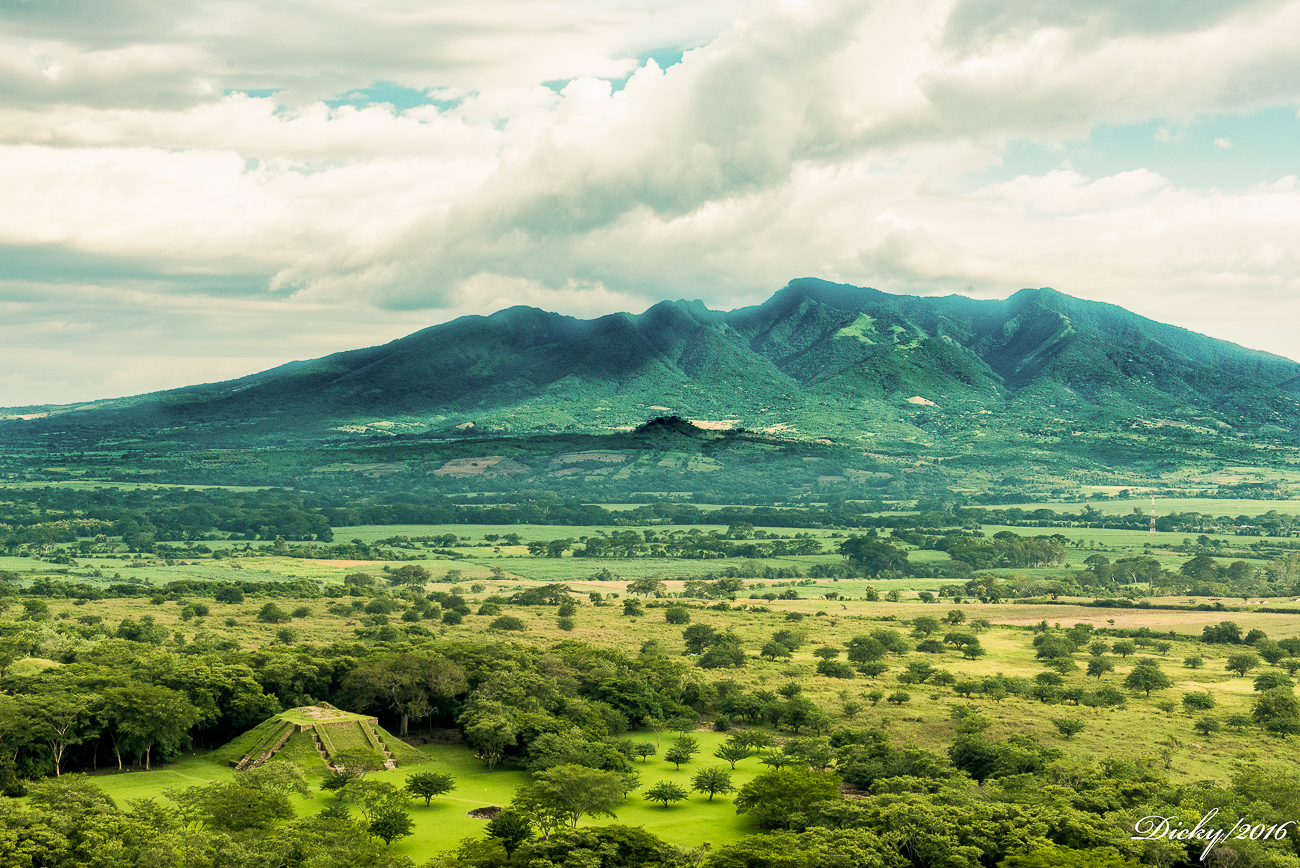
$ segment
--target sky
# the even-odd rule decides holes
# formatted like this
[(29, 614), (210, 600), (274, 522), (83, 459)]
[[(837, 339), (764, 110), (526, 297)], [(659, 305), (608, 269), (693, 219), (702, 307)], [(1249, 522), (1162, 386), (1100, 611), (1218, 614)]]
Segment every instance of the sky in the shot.
[(1045, 286), (1298, 360), (1300, 353), (1300, 0), (856, 0), (437, 0), (0, 0), (0, 406), (79, 402), (232, 378), (291, 361), (384, 342), (436, 323), (521, 303), (586, 317), (687, 297), (721, 310), (761, 302), (793, 278), (812, 276), (900, 293), (1003, 298), (1022, 288)]

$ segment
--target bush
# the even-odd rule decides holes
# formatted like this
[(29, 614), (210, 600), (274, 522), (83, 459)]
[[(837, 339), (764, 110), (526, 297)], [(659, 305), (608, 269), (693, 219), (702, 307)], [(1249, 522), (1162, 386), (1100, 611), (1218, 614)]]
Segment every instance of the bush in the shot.
[(685, 606), (671, 606), (665, 610), (665, 619), (668, 623), (676, 625), (682, 625), (690, 623), (691, 617), (689, 612)]
[(819, 675), (836, 678), (846, 679), (850, 679), (854, 677), (854, 670), (849, 664), (831, 659), (822, 659), (818, 661), (816, 670)]
[(489, 625), (488, 629), (496, 631), (523, 631), (527, 629), (523, 620), (515, 616), (502, 616), (497, 618)]
[(257, 620), (261, 622), (274, 624), (281, 623), (288, 623), (291, 619), (291, 615), (280, 608), (274, 602), (268, 602), (262, 607), (257, 616)]
[(1223, 725), (1216, 719), (1211, 717), (1203, 717), (1195, 722), (1194, 729), (1200, 734), (1204, 736), (1208, 736), (1221, 730)]

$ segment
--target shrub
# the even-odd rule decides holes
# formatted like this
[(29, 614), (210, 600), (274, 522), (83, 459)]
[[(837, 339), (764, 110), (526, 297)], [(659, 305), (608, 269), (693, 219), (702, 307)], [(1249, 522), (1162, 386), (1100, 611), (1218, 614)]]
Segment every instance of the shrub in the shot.
[(670, 606), (665, 611), (665, 619), (668, 623), (676, 625), (682, 625), (690, 623), (691, 617), (687, 608), (683, 606)]
[(831, 659), (820, 659), (817, 664), (816, 670), (819, 675), (836, 678), (846, 679), (850, 679), (854, 677), (854, 670), (849, 664)]
[(515, 616), (502, 616), (497, 618), (489, 625), (488, 629), (496, 631), (522, 631), (526, 630), (526, 625), (521, 619)]
[(262, 607), (257, 616), (257, 620), (264, 623), (269, 623), (273, 624), (290, 622), (292, 616), (278, 607), (274, 602), (268, 602)]

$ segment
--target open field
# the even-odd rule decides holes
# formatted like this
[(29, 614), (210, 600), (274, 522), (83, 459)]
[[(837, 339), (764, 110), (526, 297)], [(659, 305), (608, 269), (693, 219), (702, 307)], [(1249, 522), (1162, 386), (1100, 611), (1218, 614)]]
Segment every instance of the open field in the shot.
[[(616, 528), (586, 526), (406, 524), (334, 528), (335, 540), (380, 544), (397, 559), (294, 558), (262, 540), (210, 539), (189, 557), (91, 550), (52, 564), (57, 547), (0, 559), (0, 567), (16, 575), (15, 593), (0, 600), (13, 627), (31, 638), (31, 652), (9, 664), (6, 685), (55, 681), (104, 649), (129, 647), (144, 660), (233, 658), (291, 695), (314, 694), (279, 707), (328, 700), (399, 731), (393, 706), (360, 690), (345, 675), (313, 676), (454, 646), (532, 660), (557, 683), (578, 684), (563, 661), (566, 653), (617, 654), (618, 666), (584, 675), (595, 686), (619, 670), (628, 678), (649, 660), (685, 685), (717, 697), (735, 689), (773, 698), (793, 691), (830, 716), (827, 731), (865, 729), (883, 732), (892, 743), (946, 756), (960, 733), (953, 709), (975, 709), (989, 724), (983, 736), (997, 744), (1027, 735), (1084, 768), (1106, 758), (1157, 771), (1174, 785), (1206, 782), (1225, 787), (1245, 765), (1263, 760), (1300, 773), (1295, 757), (1300, 735), (1269, 734), (1253, 723), (1257, 675), (1281, 676), (1283, 668), (1259, 662), (1244, 678), (1226, 668), (1243, 645), (1200, 642), (1203, 629), (1231, 620), (1243, 635), (1258, 629), (1274, 642), (1300, 636), (1300, 615), (1257, 610), (1300, 607), (1288, 597), (1145, 596), (1146, 586), (1107, 586), (1117, 595), (1130, 593), (1132, 606), (1094, 606), (1091, 597), (1043, 596), (981, 603), (962, 578), (889, 575), (876, 578), (809, 578), (845, 563), (835, 549), (849, 528), (763, 529), (773, 535), (810, 534), (823, 545), (823, 554), (755, 559), (611, 558), (548, 557), (530, 554), (526, 545), (499, 545), (503, 536), (518, 533), (521, 543), (608, 534)], [(411, 798), (412, 836), (395, 841), (390, 852), (424, 862), (467, 838), (481, 838), (486, 822), (467, 815), (471, 809), (506, 805), (533, 777), (509, 760), (492, 770), (465, 745), (442, 743), (417, 748), (429, 760), (370, 775), (400, 787), (414, 771), (446, 771), (457, 787), (428, 806)], [(1023, 537), (1058, 534), (1068, 540), (1062, 566), (981, 570), (1007, 584), (1070, 579), (1089, 557), (1153, 557), (1164, 570), (1176, 571), (1194, 555), (1185, 533), (985, 525), (982, 540), (1004, 531)], [(633, 793), (612, 818), (584, 818), (582, 826), (615, 822), (639, 827), (682, 847), (725, 844), (760, 832), (750, 817), (736, 814), (732, 794), (706, 802), (700, 794), (665, 810)], [(278, 729), (266, 727), (220, 751), (184, 755), (152, 771), (100, 771), (94, 780), (123, 805), (143, 798), (167, 799), (166, 790), (231, 780), (233, 754), (275, 742)], [(711, 727), (722, 714), (711, 700), (700, 700), (695, 734), (704, 749), (678, 771), (661, 757), (670, 736), (622, 719), (617, 738), (661, 741), (659, 755), (635, 764), (643, 791), (661, 780), (688, 786), (695, 770), (720, 763), (709, 755), (727, 736)], [(1033, 692), (1047, 671), (1033, 643), (1039, 625), (1059, 636), (1079, 624), (1090, 625), (1113, 669), (1089, 677), (1087, 642), (1072, 653), (1053, 695)], [(875, 631), (896, 631), (906, 645), (871, 675), (853, 666), (839, 677), (819, 668), (823, 657), (843, 661), (852, 642)], [(726, 636), (744, 652), (743, 664), (705, 670), (686, 645), (687, 627)], [(568, 585), (574, 608), (563, 620), (554, 605), (511, 603), (512, 595), (552, 583)], [(138, 594), (27, 597), (23, 591), (46, 579)], [(273, 760), (324, 771), (311, 739), (295, 737)], [(735, 577), (730, 599), (692, 597), (691, 579), (728, 572)], [(1124, 684), (1144, 658), (1170, 678), (1148, 696)], [(355, 725), (330, 731), (332, 750), (369, 749), (366, 731)], [(909, 560), (924, 572), (951, 568), (948, 553), (906, 546)], [(1184, 696), (1209, 696), (1220, 731), (1199, 735), (1192, 727), (1207, 712), (1183, 705)], [(336, 800), (320, 789), (292, 804), (298, 816), (315, 815)], [(437, 727), (457, 726), (472, 691), (438, 709)], [(1253, 539), (1210, 533), (1204, 552), (1236, 551)], [(736, 718), (729, 731), (756, 729), (785, 742), (797, 733)], [(409, 587), (388, 580), (412, 565), (429, 570), (428, 580)], [(967, 658), (946, 638), (976, 632), (981, 653)], [(738, 764), (732, 781), (743, 785), (765, 768), (754, 757)], [(220, 602), (212, 589), (238, 582), (246, 590), (242, 602)], [(157, 635), (136, 645), (114, 637), (142, 623)], [(664, 582), (657, 592), (634, 594), (628, 583), (651, 576)], [(186, 579), (215, 583), (168, 593), (166, 583)], [(767, 653), (778, 633), (791, 642), (788, 655)], [(1083, 727), (1067, 740), (1057, 728), (1064, 717)], [(1084, 702), (1109, 688), (1119, 704)], [(661, 533), (682, 528), (658, 525), (616, 530)], [(27, 606), (38, 598), (48, 614), (28, 619)], [(1112, 646), (1128, 635), (1138, 644), (1122, 654)], [(926, 648), (927, 619), (941, 621)], [(1210, 558), (1224, 569), (1238, 554)], [(917, 683), (910, 673), (929, 666), (933, 670)], [(1013, 684), (1006, 696), (984, 684)], [(468, 614), (444, 621), (453, 604)], [(624, 609), (629, 598), (642, 606), (638, 615)], [(363, 697), (350, 709), (339, 696)], [(1262, 575), (1270, 560), (1252, 558)]]

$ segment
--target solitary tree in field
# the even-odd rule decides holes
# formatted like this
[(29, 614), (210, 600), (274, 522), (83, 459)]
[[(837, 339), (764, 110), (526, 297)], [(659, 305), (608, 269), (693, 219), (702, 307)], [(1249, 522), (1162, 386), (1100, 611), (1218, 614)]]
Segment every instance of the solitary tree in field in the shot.
[(1090, 657), (1087, 668), (1087, 675), (1099, 679), (1106, 674), (1114, 671), (1115, 667), (1113, 661), (1107, 658), (1099, 656)]
[(761, 656), (774, 660), (778, 658), (789, 659), (792, 655), (791, 650), (783, 644), (775, 641), (769, 641), (763, 645), (759, 652)]
[(1216, 718), (1206, 716), (1201, 718), (1195, 722), (1194, 729), (1200, 734), (1207, 737), (1212, 734), (1218, 732), (1222, 729), (1222, 725)]
[(750, 747), (746, 744), (732, 740), (728, 740), (717, 748), (713, 754), (716, 757), (730, 763), (732, 769), (734, 770), (736, 762), (747, 758), (752, 755)]
[(695, 792), (708, 793), (708, 801), (711, 801), (715, 793), (728, 793), (734, 790), (731, 780), (731, 773), (720, 767), (700, 769), (692, 778), (692, 788)]
[(1124, 683), (1125, 687), (1138, 691), (1143, 691), (1148, 698), (1152, 690), (1163, 690), (1172, 686), (1172, 680), (1160, 670), (1157, 662), (1150, 658), (1141, 658), (1127, 676)]
[(406, 783), (405, 791), (412, 796), (425, 798), (426, 806), (430, 804), (433, 797), (445, 794), (455, 789), (455, 782), (450, 773), (431, 771), (429, 772), (419, 772), (409, 776)]
[(678, 744), (674, 744), (664, 754), (665, 760), (674, 764), (676, 769), (679, 769), (681, 764), (690, 762), (692, 753), (684, 747)]
[(588, 814), (614, 817), (614, 808), (626, 799), (626, 791), (622, 777), (614, 773), (571, 764), (554, 767), (538, 773), (534, 787), (545, 803), (556, 808), (574, 829), (581, 817)]
[(648, 756), (656, 755), (658, 750), (655, 744), (646, 741), (635, 744), (633, 748), (634, 753), (644, 762)]
[(661, 577), (656, 575), (637, 579), (627, 584), (626, 591), (631, 594), (641, 595), (647, 598), (652, 595), (659, 595), (667, 591), (667, 586)]
[(1243, 652), (1230, 655), (1227, 659), (1225, 670), (1235, 672), (1240, 676), (1244, 676), (1251, 669), (1257, 667), (1259, 663), (1259, 659), (1254, 653), (1248, 652)]
[(660, 781), (646, 791), (644, 798), (648, 801), (661, 802), (666, 809), (670, 803), (687, 799), (687, 791), (676, 783)]
[(1059, 732), (1067, 739), (1083, 731), (1085, 727), (1084, 721), (1075, 718), (1053, 718), (1052, 721), (1056, 726)]

